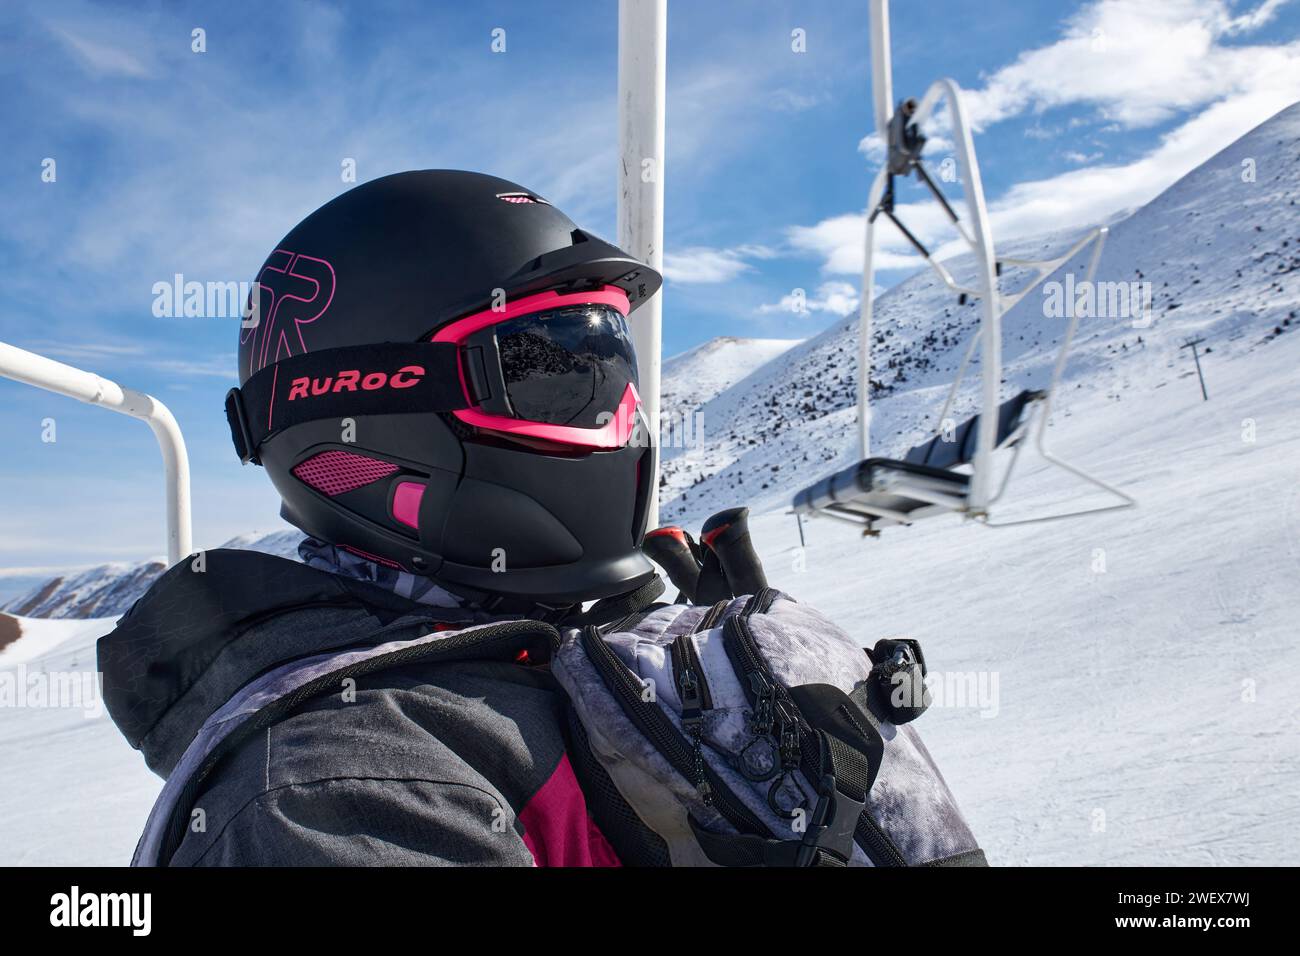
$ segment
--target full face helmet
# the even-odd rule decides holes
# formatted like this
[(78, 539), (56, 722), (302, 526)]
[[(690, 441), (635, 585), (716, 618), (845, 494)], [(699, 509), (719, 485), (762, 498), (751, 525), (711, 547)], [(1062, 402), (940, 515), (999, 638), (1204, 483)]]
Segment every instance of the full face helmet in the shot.
[(226, 413), (240, 459), (263, 465), (283, 500), (282, 517), (309, 534), (381, 564), (426, 576), (470, 598), (496, 597), (555, 605), (627, 592), (649, 581), (654, 572), (638, 549), (645, 527), (655, 453), (640, 405), (629, 318), (662, 284), (658, 273), (579, 227), (539, 195), (506, 180), (466, 171), (424, 170), (391, 175), (353, 188), (312, 213), (276, 246), (257, 276), (239, 337), (239, 387), (227, 394)]

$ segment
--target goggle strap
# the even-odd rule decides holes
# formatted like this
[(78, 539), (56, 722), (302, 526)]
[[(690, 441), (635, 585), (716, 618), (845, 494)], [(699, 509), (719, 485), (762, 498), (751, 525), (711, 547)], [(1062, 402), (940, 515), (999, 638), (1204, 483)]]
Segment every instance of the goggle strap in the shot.
[(234, 445), (242, 462), (260, 464), (259, 449), (277, 431), (307, 422), (356, 416), (454, 411), (470, 407), (460, 383), (458, 346), (445, 342), (419, 342), (415, 343), (385, 343), (317, 351), (284, 358), (252, 375), (242, 387), (231, 389), (226, 398), (226, 411)]

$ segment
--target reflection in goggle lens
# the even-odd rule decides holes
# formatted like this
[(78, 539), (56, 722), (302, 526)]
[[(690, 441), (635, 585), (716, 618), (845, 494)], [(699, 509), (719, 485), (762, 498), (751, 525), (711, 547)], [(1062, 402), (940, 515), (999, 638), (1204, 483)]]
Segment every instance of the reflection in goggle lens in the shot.
[(590, 428), (599, 427), (617, 407), (629, 383), (637, 384), (635, 353), (625, 317), (610, 307), (595, 305), (584, 305), (510, 319), (494, 327), (508, 398), (516, 417), (530, 421)]

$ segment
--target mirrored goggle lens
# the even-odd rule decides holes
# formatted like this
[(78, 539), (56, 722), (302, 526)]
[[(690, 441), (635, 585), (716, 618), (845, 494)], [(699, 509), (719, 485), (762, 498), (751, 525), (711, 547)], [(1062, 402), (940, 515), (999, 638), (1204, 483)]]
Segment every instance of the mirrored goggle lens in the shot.
[(629, 383), (637, 384), (635, 353), (625, 317), (614, 309), (597, 305), (583, 305), (507, 320), (494, 327), (508, 399), (516, 417), (530, 421), (589, 428), (600, 427), (616, 409)]

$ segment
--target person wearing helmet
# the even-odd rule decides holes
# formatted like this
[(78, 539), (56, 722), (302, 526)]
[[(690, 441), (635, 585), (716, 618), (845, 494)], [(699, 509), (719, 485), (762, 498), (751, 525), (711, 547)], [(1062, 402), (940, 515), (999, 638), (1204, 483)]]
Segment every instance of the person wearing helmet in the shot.
[(542, 197), (511, 182), (469, 171), (425, 170), (391, 175), (356, 187), (324, 205), (288, 233), (262, 265), (238, 344), (239, 387), (227, 396), (226, 413), (240, 460), (263, 466), (283, 500), (282, 517), (305, 532), (300, 563), (248, 551), (210, 550), (172, 567), (99, 644), (106, 703), (120, 730), (167, 782), (142, 837), (135, 863), (180, 865), (345, 864), (618, 865), (619, 859), (590, 816), (570, 762), (565, 697), (544, 665), (551, 648), (539, 624), (573, 619), (588, 601), (611, 611), (639, 607), (654, 597), (657, 578), (640, 550), (656, 462), (640, 404), (629, 320), (662, 284), (656, 271), (580, 228)]

